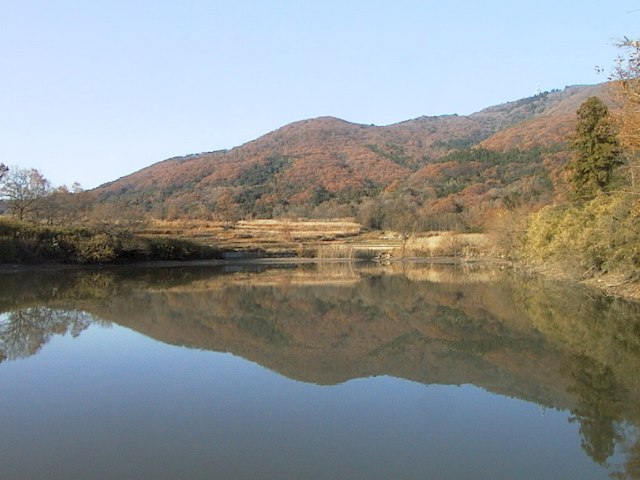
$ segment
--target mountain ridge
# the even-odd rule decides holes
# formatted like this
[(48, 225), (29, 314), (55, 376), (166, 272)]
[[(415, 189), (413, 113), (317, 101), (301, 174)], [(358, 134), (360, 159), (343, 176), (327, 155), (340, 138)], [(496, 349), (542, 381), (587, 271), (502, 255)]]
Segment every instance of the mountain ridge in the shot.
[[(330, 116), (324, 116), (296, 121), (229, 150), (221, 150), (169, 158), (92, 190), (97, 200), (115, 207), (136, 208), (142, 213), (160, 218), (177, 218), (270, 217), (290, 214), (302, 216), (356, 216), (363, 201), (398, 199), (411, 189), (413, 199), (401, 199), (423, 210), (444, 203), (459, 205), (454, 210), (491, 200), (479, 196), (486, 192), (463, 191), (472, 186), (481, 191), (480, 185), (501, 189), (496, 198), (501, 198), (520, 186), (511, 184), (531, 175), (544, 183), (559, 176), (555, 170), (566, 159), (556, 153), (563, 149), (575, 123), (575, 111), (588, 96), (597, 95), (611, 102), (606, 84), (574, 86), (486, 108), (467, 116), (457, 115), (423, 116), (384, 126), (360, 124)], [(472, 149), (481, 149), (503, 154), (517, 150), (544, 150), (533, 163), (547, 163), (546, 171), (512, 173), (512, 179), (505, 183), (502, 172), (490, 173), (495, 164), (484, 168), (474, 163)], [(448, 156), (465, 150), (471, 156), (464, 161), (454, 160), (462, 170), (470, 166), (479, 181), (458, 175), (443, 174)], [(437, 183), (435, 189), (424, 185), (425, 178)], [(543, 195), (553, 195), (553, 187), (546, 186)], [(512, 158), (501, 159), (497, 163), (512, 164)], [(549, 152), (556, 156), (549, 160)]]

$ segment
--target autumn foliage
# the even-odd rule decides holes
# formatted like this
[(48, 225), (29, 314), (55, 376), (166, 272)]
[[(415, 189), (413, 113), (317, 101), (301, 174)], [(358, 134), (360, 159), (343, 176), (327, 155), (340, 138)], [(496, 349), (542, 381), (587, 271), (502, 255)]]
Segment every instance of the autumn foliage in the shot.
[(329, 117), (301, 121), (285, 126), (258, 139), (230, 150), (198, 154), (166, 160), (96, 189), (93, 193), (98, 204), (106, 206), (105, 214), (119, 213), (157, 219), (202, 219), (229, 222), (252, 218), (295, 217), (320, 218), (343, 217), (370, 218), (374, 210), (382, 215), (368, 224), (380, 226), (390, 222), (397, 205), (403, 205), (420, 218), (417, 228), (479, 230), (500, 210), (525, 205), (541, 205), (556, 197), (565, 186), (561, 168), (566, 161), (567, 135), (575, 125), (575, 108), (593, 93), (606, 96), (607, 86), (600, 85), (591, 87), (572, 87), (489, 108), (469, 116), (422, 117), (388, 126), (360, 125)]

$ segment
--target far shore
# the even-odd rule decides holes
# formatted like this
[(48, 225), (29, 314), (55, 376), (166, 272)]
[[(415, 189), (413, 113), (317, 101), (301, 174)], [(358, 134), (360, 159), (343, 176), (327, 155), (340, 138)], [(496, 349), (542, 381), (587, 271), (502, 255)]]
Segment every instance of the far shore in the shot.
[[(383, 265), (407, 263), (423, 264), (488, 265), (515, 269), (597, 289), (608, 295), (640, 301), (640, 280), (622, 274), (597, 272), (572, 273), (548, 263), (535, 265), (504, 258), (493, 239), (488, 234), (442, 231), (401, 233), (390, 231), (375, 231), (364, 229), (352, 220), (337, 219), (332, 221), (303, 220), (260, 220), (242, 221), (230, 226), (221, 222), (181, 221), (177, 222), (152, 222), (130, 228), (128, 236), (120, 237), (118, 231), (97, 231), (87, 238), (85, 231), (64, 230), (23, 223), (8, 223), (0, 274), (23, 272), (51, 272), (67, 270), (95, 271), (100, 269), (246, 266), (257, 265), (293, 265), (366, 262)], [(52, 248), (60, 238), (67, 242), (66, 249)]]

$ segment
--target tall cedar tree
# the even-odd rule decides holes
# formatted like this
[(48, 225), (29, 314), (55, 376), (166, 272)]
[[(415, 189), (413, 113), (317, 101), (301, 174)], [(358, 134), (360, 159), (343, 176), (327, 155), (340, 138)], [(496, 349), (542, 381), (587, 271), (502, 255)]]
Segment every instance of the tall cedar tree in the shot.
[(588, 98), (577, 110), (578, 121), (572, 145), (574, 154), (567, 167), (571, 174), (570, 178), (574, 196), (579, 199), (586, 199), (593, 198), (597, 193), (605, 190), (611, 180), (614, 168), (621, 163), (619, 143), (613, 127), (608, 108), (598, 97), (593, 96)]

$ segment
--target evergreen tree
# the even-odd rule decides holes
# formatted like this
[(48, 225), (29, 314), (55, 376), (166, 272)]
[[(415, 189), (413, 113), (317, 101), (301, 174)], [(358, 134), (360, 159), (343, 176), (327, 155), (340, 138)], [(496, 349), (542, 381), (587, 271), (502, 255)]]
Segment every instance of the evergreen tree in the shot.
[(567, 166), (571, 174), (570, 178), (575, 196), (582, 199), (592, 198), (599, 192), (605, 190), (611, 180), (614, 168), (621, 163), (619, 143), (610, 117), (608, 107), (596, 96), (587, 99), (577, 111), (578, 121), (576, 128), (576, 133), (572, 145), (574, 153), (573, 157)]

